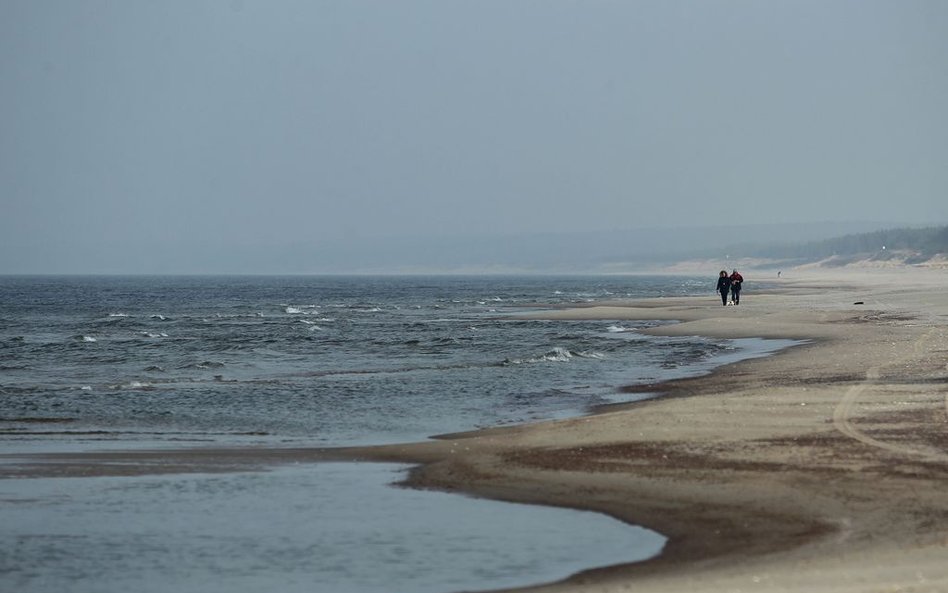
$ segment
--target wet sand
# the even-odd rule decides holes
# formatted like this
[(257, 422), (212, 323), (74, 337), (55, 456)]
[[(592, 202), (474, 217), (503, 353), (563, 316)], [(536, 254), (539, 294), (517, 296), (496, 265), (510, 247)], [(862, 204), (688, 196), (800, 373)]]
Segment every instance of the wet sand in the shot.
[(807, 341), (774, 356), (735, 363), (706, 376), (627, 388), (633, 391), (661, 392), (664, 397), (612, 407), (589, 417), (445, 436), (423, 443), (347, 449), (237, 449), (51, 454), (0, 464), (0, 475), (127, 475), (190, 471), (231, 471), (282, 463), (331, 459), (418, 462), (408, 481), (411, 486), (463, 492), (497, 499), (597, 510), (665, 534), (669, 539), (663, 554), (647, 562), (590, 570), (558, 583), (523, 590), (548, 592), (948, 591), (948, 272), (898, 269), (851, 272), (814, 270), (785, 272), (777, 288), (764, 295), (754, 289), (755, 274), (748, 274), (740, 307), (722, 307), (717, 297), (657, 299), (534, 314), (551, 319), (676, 319), (681, 323), (646, 330), (655, 334), (790, 338)]

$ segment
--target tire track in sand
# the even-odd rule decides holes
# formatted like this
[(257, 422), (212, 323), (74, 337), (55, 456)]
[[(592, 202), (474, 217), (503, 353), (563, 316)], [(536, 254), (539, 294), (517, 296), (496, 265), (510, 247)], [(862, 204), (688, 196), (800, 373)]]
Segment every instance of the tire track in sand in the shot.
[[(901, 444), (883, 441), (870, 436), (856, 427), (851, 420), (854, 408), (858, 399), (867, 389), (870, 383), (880, 379), (882, 367), (899, 364), (913, 357), (921, 354), (938, 328), (931, 328), (913, 344), (912, 353), (890, 362), (872, 367), (866, 371), (865, 379), (847, 390), (836, 407), (833, 414), (833, 423), (835, 428), (845, 435), (867, 445), (904, 456), (920, 458), (933, 461), (948, 462), (948, 454), (930, 449), (922, 449)], [(945, 396), (945, 410), (948, 415), (948, 392)]]

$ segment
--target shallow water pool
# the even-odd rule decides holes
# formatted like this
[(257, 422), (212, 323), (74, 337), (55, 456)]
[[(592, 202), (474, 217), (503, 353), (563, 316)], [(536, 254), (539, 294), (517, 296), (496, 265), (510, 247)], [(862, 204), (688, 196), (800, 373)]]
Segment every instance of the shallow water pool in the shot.
[(259, 591), (349, 593), (440, 593), (516, 586), (556, 580), (587, 568), (648, 558), (662, 550), (664, 537), (596, 513), (482, 500), (450, 494), (385, 486), (400, 479), (407, 466), (384, 464), (326, 463), (285, 467), (268, 472), (225, 474), (105, 478), (15, 479), (0, 481), (0, 589), (24, 593), (64, 591), (83, 593), (188, 591), (198, 593)]

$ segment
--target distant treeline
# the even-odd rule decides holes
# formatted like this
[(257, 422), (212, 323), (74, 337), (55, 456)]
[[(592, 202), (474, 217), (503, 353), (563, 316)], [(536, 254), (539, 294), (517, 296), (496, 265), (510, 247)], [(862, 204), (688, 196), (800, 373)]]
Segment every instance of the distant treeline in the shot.
[(848, 235), (836, 238), (791, 245), (773, 246), (762, 246), (753, 248), (753, 252), (761, 258), (809, 261), (816, 261), (834, 257), (844, 260), (853, 259), (872, 259), (883, 260), (897, 257), (906, 259), (907, 263), (927, 261), (937, 254), (948, 254), (948, 226), (920, 228), (903, 228)]

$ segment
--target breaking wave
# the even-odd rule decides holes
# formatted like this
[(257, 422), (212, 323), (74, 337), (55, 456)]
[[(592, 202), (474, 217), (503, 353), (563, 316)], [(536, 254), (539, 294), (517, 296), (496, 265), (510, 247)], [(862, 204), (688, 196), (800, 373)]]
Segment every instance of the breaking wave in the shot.
[(549, 362), (568, 362), (574, 358), (591, 359), (603, 359), (606, 357), (602, 353), (586, 351), (575, 351), (560, 347), (555, 347), (550, 351), (540, 356), (533, 357), (522, 359), (505, 359), (502, 365), (505, 366)]

